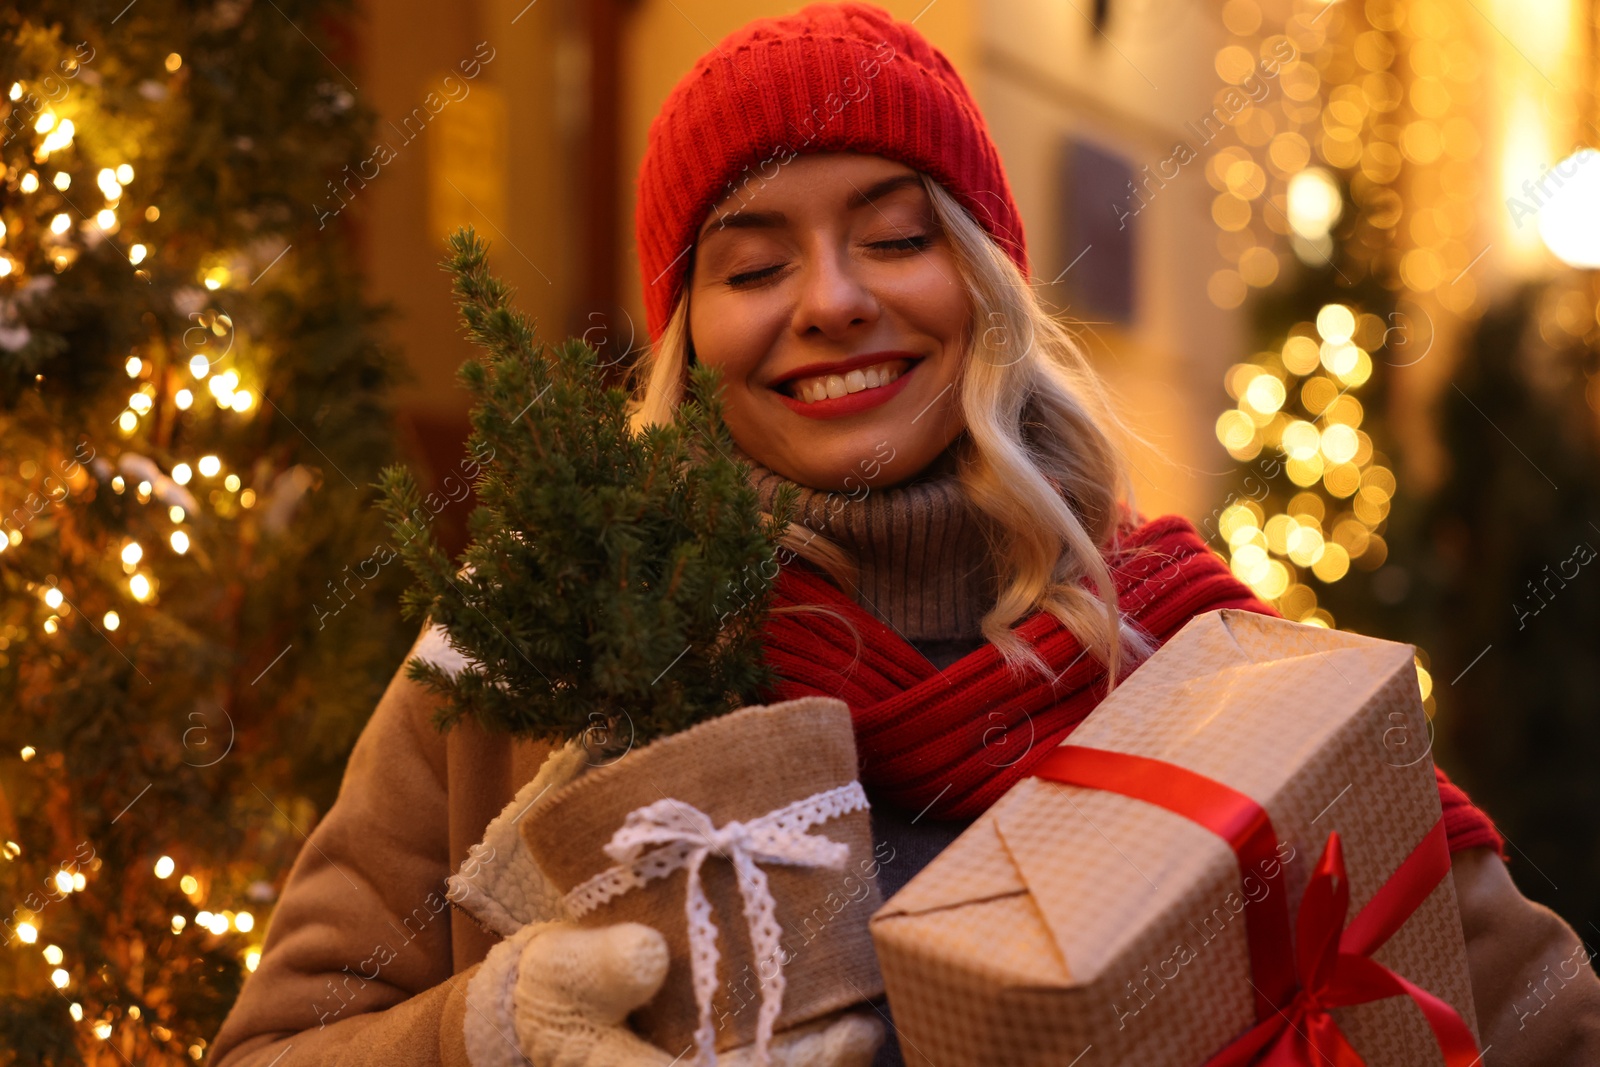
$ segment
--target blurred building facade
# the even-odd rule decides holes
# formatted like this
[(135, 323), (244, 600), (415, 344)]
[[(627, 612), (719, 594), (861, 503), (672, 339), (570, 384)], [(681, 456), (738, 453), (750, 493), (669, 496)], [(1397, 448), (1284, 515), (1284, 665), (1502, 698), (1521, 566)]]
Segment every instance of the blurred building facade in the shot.
[[(403, 418), (420, 459), (444, 468), (465, 432), (466, 398), (454, 384), (454, 369), (471, 353), (460, 335), (445, 278), (437, 269), (447, 231), (470, 221), (493, 242), (494, 268), (518, 288), (520, 305), (551, 335), (581, 334), (622, 348), (646, 343), (632, 226), (632, 190), (650, 121), (677, 79), (715, 42), (750, 19), (795, 10), (795, 2), (632, 0), (473, 0), (445, 8), (399, 0), (365, 7), (364, 77), (396, 155), (359, 201), (373, 295), (393, 302), (400, 316), (394, 334), (416, 379), (400, 397)], [(1098, 7), (1025, 0), (917, 0), (883, 5), (940, 46), (967, 79), (993, 131), (1024, 218), (1036, 280), (1052, 303), (1077, 321), (1085, 348), (1116, 394), (1128, 423), (1151, 444), (1131, 450), (1143, 510), (1199, 514), (1209, 509), (1230, 466), (1212, 431), (1222, 372), (1240, 351), (1239, 315), (1209, 301), (1205, 282), (1218, 263), (1201, 160), (1160, 187), (1146, 177), (1208, 113), (1217, 81), (1211, 58), (1226, 32), (1213, 5), (1177, 0), (1113, 0)], [(476, 57), (478, 77), (467, 79), (459, 65)], [(1137, 177), (1142, 198), (1125, 186)]]

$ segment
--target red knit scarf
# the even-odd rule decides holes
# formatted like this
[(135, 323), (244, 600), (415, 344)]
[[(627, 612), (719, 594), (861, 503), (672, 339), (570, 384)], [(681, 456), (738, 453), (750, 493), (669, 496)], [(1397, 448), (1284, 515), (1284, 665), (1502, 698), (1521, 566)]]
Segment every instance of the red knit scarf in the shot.
[[(863, 783), (888, 803), (938, 819), (970, 819), (982, 812), (1073, 731), (1104, 697), (1106, 670), (1050, 613), (1039, 611), (1015, 628), (1062, 677), (1053, 685), (1034, 670), (1019, 679), (989, 642), (942, 671), (810, 565), (798, 559), (781, 569), (772, 606), (826, 605), (852, 621), (861, 637), (862, 647), (837, 620), (817, 613), (771, 614), (765, 627), (766, 657), (779, 679), (768, 695), (773, 701), (821, 694), (841, 698), (852, 708)], [(1282, 617), (1254, 596), (1182, 516), (1171, 515), (1123, 530), (1118, 553), (1108, 560), (1122, 612), (1162, 645), (1197, 614), (1230, 607)], [(1451, 850), (1480, 845), (1503, 849), (1492, 822), (1438, 771)]]

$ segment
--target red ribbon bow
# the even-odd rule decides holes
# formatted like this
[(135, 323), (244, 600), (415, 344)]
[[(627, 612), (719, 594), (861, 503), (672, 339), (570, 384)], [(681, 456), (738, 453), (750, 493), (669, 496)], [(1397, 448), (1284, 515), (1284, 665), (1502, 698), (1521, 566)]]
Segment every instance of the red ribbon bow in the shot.
[[(1407, 994), (1423, 1012), (1449, 1067), (1473, 1067), (1480, 1055), (1470, 1029), (1451, 1005), (1371, 959), (1370, 954), (1389, 939), (1451, 870), (1446, 833), (1442, 816), (1347, 927), (1349, 888), (1340, 836), (1331, 833), (1300, 903), (1293, 950), (1287, 941), (1287, 904), (1275, 869), (1266, 895), (1245, 902), (1258, 1023), (1207, 1061), (1205, 1067), (1310, 1067), (1365, 1067), (1365, 1063), (1339, 1028), (1330, 1010)], [(1051, 752), (1033, 774), (1053, 781), (1109, 791), (1160, 806), (1211, 830), (1229, 843), (1244, 871), (1277, 841), (1266, 811), (1250, 797), (1178, 765), (1139, 756), (1066, 744)]]
[(1349, 888), (1339, 834), (1331, 833), (1300, 904), (1294, 957), (1298, 986), (1291, 1002), (1273, 1017), (1263, 1020), (1207, 1062), (1207, 1067), (1239, 1067), (1246, 1064), (1281, 1067), (1323, 1063), (1332, 1067), (1365, 1067), (1365, 1061), (1352, 1047), (1330, 1013), (1333, 1008), (1356, 1005), (1407, 994), (1423, 1012), (1449, 1067), (1470, 1067), (1480, 1058), (1472, 1033), (1451, 1005), (1373, 960), (1367, 955), (1388, 939), (1432, 891), (1449, 869), (1445, 830), (1441, 818), (1348, 927)]

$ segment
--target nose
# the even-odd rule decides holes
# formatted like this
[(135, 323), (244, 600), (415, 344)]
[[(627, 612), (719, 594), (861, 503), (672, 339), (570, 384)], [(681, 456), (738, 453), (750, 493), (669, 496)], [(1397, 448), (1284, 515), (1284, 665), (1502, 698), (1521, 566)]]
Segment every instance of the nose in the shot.
[(841, 342), (861, 326), (873, 324), (881, 312), (880, 302), (861, 277), (844, 249), (829, 248), (809, 255), (802, 267), (799, 291), (791, 322), (792, 331), (803, 339), (812, 340), (820, 338)]

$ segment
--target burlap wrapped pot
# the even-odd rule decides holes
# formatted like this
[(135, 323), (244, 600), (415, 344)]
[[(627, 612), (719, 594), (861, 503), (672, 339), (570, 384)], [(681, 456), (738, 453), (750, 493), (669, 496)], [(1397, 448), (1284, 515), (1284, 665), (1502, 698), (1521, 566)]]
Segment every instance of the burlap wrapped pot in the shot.
[[(603, 849), (631, 813), (667, 798), (705, 813), (719, 829), (734, 821), (744, 823), (824, 791), (851, 784), (858, 773), (849, 707), (838, 699), (814, 696), (738, 710), (633, 750), (614, 763), (590, 770), (555, 794), (521, 830), (536, 863), (559, 891), (566, 893), (617, 864)], [(808, 832), (848, 845), (848, 858), (839, 869), (760, 862), (775, 901), (785, 990), (774, 1030), (780, 1032), (881, 994), (883, 987), (867, 923), (881, 902), (868, 812), (864, 807), (813, 825)], [(692, 979), (686, 902), (687, 874), (681, 869), (623, 893), (575, 920), (582, 926), (603, 926), (630, 920), (650, 926), (664, 935), (672, 957), (660, 994), (629, 1020), (643, 1037), (674, 1055), (693, 1049), (698, 1013)], [(714, 850), (702, 865), (700, 875), (717, 929), (717, 983), (712, 1005), (718, 1052), (754, 1041), (761, 1002), (760, 973), (772, 971), (772, 961), (755, 959), (734, 868)]]

